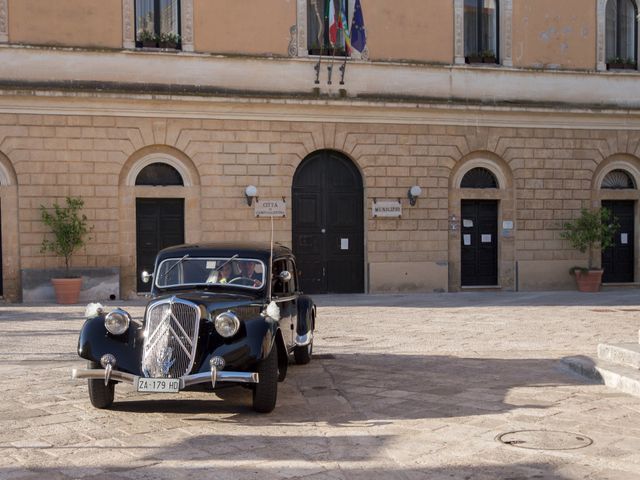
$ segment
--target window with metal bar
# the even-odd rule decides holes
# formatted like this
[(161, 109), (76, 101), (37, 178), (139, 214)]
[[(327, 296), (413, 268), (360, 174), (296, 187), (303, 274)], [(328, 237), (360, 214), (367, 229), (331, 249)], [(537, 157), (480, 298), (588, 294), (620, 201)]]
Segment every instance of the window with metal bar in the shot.
[(498, 22), (499, 6), (497, 0), (465, 0), (464, 5), (464, 43), (465, 59), (467, 63), (496, 63), (499, 57), (498, 46)]
[(136, 47), (181, 49), (180, 24), (180, 0), (136, 0), (135, 5), (136, 43)]
[(636, 19), (638, 12), (636, 3), (632, 0), (608, 0), (606, 10), (606, 60), (609, 69), (635, 69), (637, 65), (637, 38), (638, 32)]

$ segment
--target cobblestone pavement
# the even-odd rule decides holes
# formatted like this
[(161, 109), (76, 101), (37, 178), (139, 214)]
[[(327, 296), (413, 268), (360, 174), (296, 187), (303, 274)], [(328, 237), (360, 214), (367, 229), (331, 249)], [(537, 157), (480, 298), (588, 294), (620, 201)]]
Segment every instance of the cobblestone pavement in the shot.
[[(536, 293), (470, 293), (415, 295), (318, 296), (319, 312), (314, 352), (317, 356), (308, 366), (293, 366), (279, 391), (278, 406), (271, 415), (253, 414), (248, 390), (237, 388), (214, 394), (190, 392), (173, 395), (136, 394), (130, 386), (118, 385), (113, 410), (103, 411), (90, 407), (85, 381), (70, 381), (70, 368), (84, 365), (75, 354), (78, 331), (83, 321), (83, 307), (5, 305), (0, 310), (0, 479), (260, 479), (283, 478), (330, 479), (640, 479), (640, 400), (582, 379), (559, 367), (559, 358), (575, 355), (595, 355), (597, 342), (637, 342), (640, 325), (640, 297), (637, 289), (593, 294), (570, 292)], [(515, 444), (507, 445), (496, 440), (504, 432), (549, 430), (538, 446), (533, 432), (517, 433)], [(143, 303), (126, 304), (134, 316), (142, 317)]]

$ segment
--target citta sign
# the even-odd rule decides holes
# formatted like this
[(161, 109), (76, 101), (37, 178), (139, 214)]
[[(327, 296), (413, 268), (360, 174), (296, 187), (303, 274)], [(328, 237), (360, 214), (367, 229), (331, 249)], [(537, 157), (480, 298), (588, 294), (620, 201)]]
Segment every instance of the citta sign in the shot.
[(374, 201), (372, 207), (372, 213), (373, 217), (400, 217), (402, 214), (402, 206), (400, 201)]
[(257, 200), (255, 203), (255, 217), (286, 217), (286, 203), (282, 200)]

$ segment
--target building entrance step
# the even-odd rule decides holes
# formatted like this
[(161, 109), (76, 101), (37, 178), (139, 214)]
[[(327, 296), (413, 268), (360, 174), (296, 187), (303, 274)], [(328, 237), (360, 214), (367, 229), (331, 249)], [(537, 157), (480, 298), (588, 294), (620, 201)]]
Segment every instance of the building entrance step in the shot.
[(629, 343), (627, 344), (619, 344), (615, 345), (609, 344), (599, 344), (597, 349), (598, 357), (601, 360), (607, 361), (616, 364), (618, 364), (636, 369), (640, 369), (640, 344), (636, 343)]
[(599, 382), (607, 386), (621, 391), (625, 393), (640, 397), (640, 370), (627, 366), (600, 359), (595, 359), (585, 356), (572, 356), (561, 359), (562, 364), (578, 374)]

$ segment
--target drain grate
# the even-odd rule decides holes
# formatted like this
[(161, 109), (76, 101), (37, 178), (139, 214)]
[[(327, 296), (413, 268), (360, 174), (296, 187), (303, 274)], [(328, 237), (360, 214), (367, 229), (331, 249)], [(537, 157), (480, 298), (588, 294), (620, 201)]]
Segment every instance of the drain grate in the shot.
[(562, 431), (542, 430), (521, 430), (500, 434), (495, 439), (504, 444), (520, 448), (539, 450), (570, 450), (584, 448), (592, 444), (594, 440), (582, 434)]

